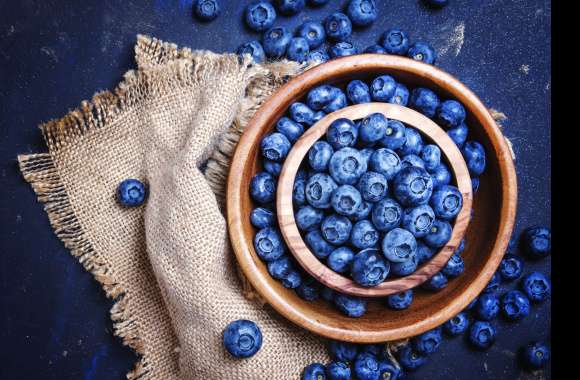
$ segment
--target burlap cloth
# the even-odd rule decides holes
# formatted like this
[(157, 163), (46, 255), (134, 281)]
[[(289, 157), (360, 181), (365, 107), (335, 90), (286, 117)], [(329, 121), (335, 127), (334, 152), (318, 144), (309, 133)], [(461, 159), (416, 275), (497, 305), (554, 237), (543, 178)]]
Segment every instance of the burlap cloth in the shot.
[[(116, 302), (111, 311), (115, 333), (141, 357), (127, 377), (133, 379), (298, 379), (303, 368), (312, 361), (328, 361), (323, 341), (284, 320), (268, 307), (244, 297), (241, 289), (248, 289), (237, 276), (235, 260), (229, 246), (222, 204), (229, 160), (241, 131), (260, 103), (289, 77), (302, 69), (289, 61), (261, 66), (238, 61), (238, 56), (185, 49), (140, 35), (135, 50), (137, 70), (128, 72), (114, 91), (100, 93), (64, 117), (40, 126), (48, 147), (48, 153), (19, 156), (21, 171), (44, 205), (56, 234)], [(222, 333), (227, 323), (240, 318), (254, 320), (261, 327), (264, 339), (263, 347), (253, 358), (242, 360), (233, 359), (223, 348)], [(138, 178), (149, 184), (149, 199), (143, 207), (122, 209), (115, 200), (116, 186), (125, 178)]]

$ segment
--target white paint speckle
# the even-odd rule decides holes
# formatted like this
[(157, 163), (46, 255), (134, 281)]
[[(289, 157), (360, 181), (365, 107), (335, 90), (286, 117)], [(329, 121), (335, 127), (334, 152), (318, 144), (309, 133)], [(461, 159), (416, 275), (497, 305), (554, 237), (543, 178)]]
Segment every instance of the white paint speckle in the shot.
[[(450, 52), (452, 52), (455, 58), (459, 55), (463, 46), (465, 37), (465, 24), (462, 20), (461, 22), (453, 27), (449, 26), (443, 28), (443, 35), (446, 37), (442, 45), (438, 50), (438, 56), (440, 57), (444, 56)], [(449, 30), (447, 34), (445, 30)]]
[(59, 61), (58, 57), (56, 54), (55, 50), (49, 47), (44, 46), (44, 47), (41, 48), (40, 51), (45, 54), (55, 63)]
[(525, 64), (520, 66), (520, 70), (523, 74), (528, 75), (530, 70), (530, 66)]

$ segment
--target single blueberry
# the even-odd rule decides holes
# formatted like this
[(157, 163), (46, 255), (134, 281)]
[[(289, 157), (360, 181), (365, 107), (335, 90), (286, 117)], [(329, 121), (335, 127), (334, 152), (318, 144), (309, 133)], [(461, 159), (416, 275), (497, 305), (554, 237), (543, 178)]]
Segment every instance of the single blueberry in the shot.
[(262, 334), (258, 325), (252, 321), (242, 319), (230, 323), (226, 328), (223, 335), (224, 346), (231, 355), (237, 358), (244, 358), (251, 357), (259, 351), (262, 345)]
[(418, 240), (417, 245), (416, 253), (418, 261), (418, 265), (422, 265), (424, 263), (428, 261), (432, 258), (436, 251), (432, 248), (420, 241), (419, 242)]
[[(434, 212), (429, 205), (421, 205), (405, 209), (402, 218), (402, 227), (411, 233), (417, 238), (424, 238), (425, 245), (426, 244), (433, 248), (440, 248), (434, 243), (440, 243), (438, 236), (435, 236), (434, 241), (428, 241), (427, 238), (428, 234), (432, 233), (432, 229), (436, 220)], [(439, 229), (434, 232), (437, 233)]]
[(531, 258), (542, 258), (551, 254), (551, 229), (543, 226), (534, 226), (526, 229), (522, 236), (522, 241), (524, 250)]
[(305, 193), (306, 179), (297, 178), (296, 179), (293, 186), (293, 203), (295, 207), (299, 207), (305, 204), (306, 204), (306, 197)]
[(336, 248), (325, 240), (319, 230), (315, 230), (307, 233), (304, 238), (307, 245), (315, 256), (320, 259), (324, 259), (328, 257)]
[(363, 249), (367, 248), (376, 247), (380, 237), (380, 233), (369, 220), (362, 220), (355, 223), (351, 232), (350, 243), (355, 247), (359, 249)]
[(546, 276), (539, 272), (531, 272), (522, 279), (521, 283), (521, 287), (523, 291), (528, 297), (532, 302), (540, 302), (544, 301), (550, 297), (551, 293), (551, 285), (549, 280)]
[(307, 61), (311, 63), (313, 62), (316, 63), (322, 63), (326, 62), (330, 60), (330, 57), (326, 51), (322, 49), (318, 49), (320, 50), (316, 50), (312, 51), (308, 54)]
[(484, 321), (475, 321), (471, 326), (469, 330), (469, 340), (471, 344), (477, 348), (482, 349), (487, 349), (493, 344), (495, 340), (496, 330), (490, 322)]
[(287, 49), (286, 56), (289, 60), (294, 61), (301, 63), (307, 61), (308, 55), (310, 51), (308, 43), (306, 39), (301, 37), (295, 37), (290, 40)]
[(420, 133), (416, 130), (412, 128), (406, 128), (405, 133), (405, 142), (396, 152), (402, 156), (410, 154), (420, 155), (422, 151), (423, 147), (423, 141)]
[(371, 218), (373, 223), (378, 230), (382, 232), (387, 232), (399, 226), (401, 222), (403, 214), (403, 209), (396, 201), (390, 198), (385, 198), (377, 203), (372, 209)]
[(481, 175), (484, 171), (486, 166), (486, 156), (484, 147), (479, 143), (475, 141), (467, 141), (462, 149), (462, 153), (465, 160), (468, 168), (471, 175), (477, 177)]
[(352, 23), (356, 26), (362, 27), (371, 25), (378, 17), (378, 13), (375, 2), (374, 0), (350, 0), (347, 6), (346, 11), (347, 14), (352, 21)]
[(440, 272), (438, 272), (434, 275), (427, 281), (422, 285), (423, 289), (425, 289), (431, 291), (438, 291), (446, 287), (448, 283), (448, 281), (447, 277)]
[(461, 123), (461, 124), (455, 127), (448, 129), (447, 132), (448, 136), (454, 141), (457, 146), (461, 149), (466, 141), (468, 136), (469, 132), (468, 126), (464, 123)]
[(453, 278), (459, 276), (464, 271), (465, 267), (464, 260), (459, 254), (455, 253), (448, 261), (441, 271), (445, 276)]
[(464, 122), (466, 115), (466, 111), (462, 104), (457, 101), (453, 100), (446, 100), (439, 105), (437, 112), (437, 120), (439, 124), (446, 128), (451, 128), (459, 126)]
[(308, 276), (307, 278), (303, 279), (302, 283), (295, 290), (298, 296), (303, 299), (307, 301), (317, 301), (320, 297), (320, 293), (321, 285), (312, 277)]
[(291, 15), (298, 13), (305, 8), (305, 0), (276, 0), (276, 4), (279, 10), (282, 14)]
[(352, 42), (346, 41), (340, 41), (330, 47), (329, 51), (332, 58), (336, 58), (354, 55), (359, 54), (359, 50)]
[(468, 316), (465, 312), (461, 312), (443, 324), (443, 328), (446, 333), (450, 336), (456, 336), (461, 334), (466, 331), (469, 326), (469, 320)]
[(501, 276), (504, 280), (508, 281), (512, 281), (519, 278), (523, 271), (524, 264), (522, 259), (518, 256), (511, 254), (506, 254), (502, 260), (499, 270)]
[(347, 273), (350, 271), (350, 267), (351, 263), (354, 258), (355, 254), (350, 248), (342, 246), (336, 249), (328, 256), (327, 261), (327, 265), (334, 271), (338, 273)]
[(335, 306), (344, 314), (349, 317), (353, 318), (357, 318), (362, 316), (366, 311), (367, 302), (365, 299), (340, 293), (335, 294), (334, 302)]
[(417, 242), (414, 236), (407, 230), (400, 228), (395, 228), (387, 232), (382, 242), (382, 251), (385, 257), (392, 262), (403, 262), (409, 259), (415, 254), (417, 246)]
[(347, 363), (341, 362), (333, 362), (328, 364), (326, 368), (326, 374), (329, 380), (351, 380), (351, 369)]
[(317, 173), (308, 179), (305, 188), (305, 196), (308, 203), (314, 207), (324, 209), (331, 208), (331, 197), (333, 192), (338, 186), (332, 178), (332, 177), (324, 173)]
[(433, 179), (434, 185), (434, 189), (440, 188), (442, 186), (448, 185), (451, 181), (451, 174), (448, 168), (445, 164), (441, 163), (432, 171), (430, 173)]
[(359, 180), (357, 187), (361, 194), (363, 199), (369, 202), (377, 202), (383, 199), (387, 196), (388, 190), (388, 182), (386, 177), (382, 174), (375, 172), (370, 171), (363, 174)]
[(409, 99), (410, 94), (408, 88), (404, 85), (400, 83), (397, 83), (395, 89), (394, 93), (388, 101), (388, 103), (395, 104), (403, 106), (407, 106)]
[(374, 101), (381, 102), (388, 102), (394, 94), (396, 87), (396, 81), (389, 75), (383, 75), (378, 77), (373, 80), (370, 87), (371, 91), (371, 96)]
[(426, 170), (416, 167), (408, 167), (400, 170), (394, 178), (393, 185), (393, 193), (396, 199), (404, 206), (413, 206), (426, 204), (429, 200), (433, 192), (433, 179)]
[(370, 92), (368, 85), (364, 82), (359, 80), (354, 80), (349, 82), (346, 88), (346, 92), (347, 96), (351, 103), (355, 104), (368, 103), (371, 101)]
[(278, 59), (284, 56), (285, 53), (290, 42), (293, 37), (291, 32), (287, 28), (283, 27), (273, 27), (265, 32), (263, 36), (262, 44), (265, 52), (267, 56), (274, 59)]
[(335, 152), (332, 156), (329, 163), (329, 172), (333, 179), (339, 184), (344, 184), (355, 185), (359, 180), (363, 173), (367, 171), (367, 167), (366, 162), (358, 150), (349, 147), (345, 147)]
[(275, 197), (276, 187), (276, 181), (274, 177), (269, 173), (265, 172), (258, 172), (252, 179), (250, 183), (250, 194), (253, 200), (261, 204), (266, 204), (274, 201)]
[(412, 338), (411, 341), (413, 347), (416, 352), (423, 355), (429, 355), (434, 353), (440, 346), (443, 340), (441, 326), (436, 328), (428, 331)]
[(297, 33), (298, 36), (304, 38), (307, 42), (310, 49), (315, 49), (324, 43), (326, 37), (326, 33), (324, 27), (320, 22), (312, 21), (307, 21), (300, 26)]
[(385, 49), (389, 54), (406, 55), (409, 48), (409, 39), (405, 32), (399, 29), (394, 28), (388, 30), (383, 33), (380, 39), (380, 43)]
[(259, 229), (266, 228), (264, 227), (274, 226), (276, 222), (276, 218), (274, 213), (272, 210), (262, 207), (258, 207), (253, 209), (250, 215), (250, 220), (253, 226)]
[(391, 265), (391, 273), (396, 276), (401, 277), (407, 276), (415, 272), (418, 266), (418, 258), (416, 252), (407, 260), (403, 262), (393, 262)]
[(296, 270), (290, 270), (290, 271), (286, 277), (281, 280), (282, 285), (286, 288), (292, 289), (296, 289), (297, 288), (301, 285), (302, 281), (302, 277), (300, 273)]
[(510, 290), (503, 295), (501, 299), (501, 309), (504, 316), (508, 319), (514, 321), (520, 320), (530, 314), (530, 302), (526, 295), (520, 291), (516, 290)]
[(276, 130), (280, 133), (287, 137), (290, 143), (296, 142), (304, 132), (304, 128), (303, 125), (291, 119), (286, 117), (281, 117), (278, 121), (276, 125)]
[(498, 272), (495, 272), (483, 291), (485, 293), (491, 293), (496, 291), (499, 289), (501, 282), (501, 278)]
[(362, 380), (378, 380), (380, 375), (380, 370), (379, 361), (376, 356), (370, 353), (360, 353), (357, 357), (354, 363), (353, 371), (357, 379)]
[(216, 18), (221, 13), (220, 2), (217, 0), (195, 0), (193, 6), (195, 15), (200, 19), (206, 21), (210, 21)]
[(386, 54), (387, 52), (385, 48), (384, 50), (384, 47), (378, 44), (374, 44), (365, 48), (364, 53), (379, 54)]
[(416, 42), (410, 46), (408, 50), (407, 55), (409, 58), (429, 64), (435, 64), (437, 58), (437, 54), (435, 50), (428, 44), (423, 42)]
[(451, 220), (455, 218), (461, 210), (463, 203), (462, 194), (456, 186), (444, 185), (435, 189), (429, 203), (432, 207), (437, 217), (446, 220)]
[(352, 228), (352, 224), (350, 220), (346, 217), (340, 215), (332, 214), (323, 219), (322, 223), (321, 228), (322, 235), (326, 241), (334, 245), (339, 245), (343, 244), (348, 241)]
[(387, 298), (387, 306), (394, 310), (403, 310), (408, 308), (412, 304), (413, 298), (413, 290), (410, 289), (408, 290), (390, 295)]
[(308, 155), (309, 165), (313, 170), (322, 172), (328, 170), (329, 163), (334, 151), (331, 145), (325, 141), (317, 141), (310, 149)]
[(266, 30), (272, 27), (275, 21), (276, 17), (276, 12), (274, 8), (270, 2), (263, 0), (252, 1), (245, 9), (245, 21), (248, 27), (254, 31), (261, 32)]
[(379, 379), (396, 380), (402, 379), (403, 373), (400, 366), (396, 365), (389, 359), (384, 359), (379, 362), (380, 370), (380, 374)]
[(362, 142), (369, 143), (379, 142), (378, 141), (384, 138), (389, 122), (387, 118), (381, 113), (373, 113), (362, 119), (359, 130), (359, 137)]
[(418, 167), (424, 169), (425, 169), (425, 162), (418, 156), (414, 154), (408, 154), (401, 159), (401, 168), (410, 167), (415, 166), (413, 167)]
[(352, 147), (356, 143), (358, 136), (358, 130), (355, 125), (351, 120), (344, 118), (339, 118), (332, 122), (329, 127), (326, 133), (327, 140), (331, 145), (335, 149), (340, 149), (346, 147)]
[(527, 368), (532, 369), (540, 369), (544, 367), (548, 362), (550, 358), (550, 350), (547, 345), (541, 342), (531, 342), (524, 347), (521, 351), (521, 358), (523, 363)]
[(289, 109), (289, 113), (291, 117), (295, 122), (303, 124), (310, 126), (314, 123), (314, 116), (315, 114), (313, 110), (309, 108), (306, 104), (300, 102), (296, 102), (291, 105)]
[(421, 157), (425, 164), (425, 169), (429, 171), (433, 170), (440, 164), (441, 160), (441, 150), (437, 145), (429, 144), (424, 146), (421, 153)]
[(480, 320), (490, 321), (496, 317), (499, 312), (500, 308), (500, 302), (497, 296), (493, 293), (484, 293), (479, 296), (477, 304), (475, 306), (475, 312)]
[(356, 254), (351, 264), (351, 274), (353, 281), (364, 287), (373, 287), (383, 282), (389, 274), (390, 267), (389, 262), (384, 259), (380, 254), (379, 250), (374, 248), (367, 248)]
[(237, 52), (238, 56), (250, 55), (255, 63), (260, 63), (264, 62), (266, 58), (264, 50), (260, 42), (256, 40), (252, 40), (243, 44), (238, 47)]
[(330, 356), (336, 361), (350, 363), (354, 361), (359, 352), (360, 347), (356, 344), (352, 343), (333, 340), (330, 340), (328, 348)]
[(271, 261), (267, 263), (267, 268), (270, 275), (275, 279), (282, 280), (286, 278), (290, 272), (290, 271), (294, 269), (291, 260), (287, 255), (284, 255), (279, 258), (275, 260)]
[(291, 143), (287, 137), (281, 133), (275, 132), (268, 135), (262, 139), (261, 144), (261, 150), (262, 154), (265, 158), (273, 161), (280, 162), (284, 160), (288, 153), (291, 147)]
[(311, 231), (319, 228), (323, 218), (324, 218), (324, 211), (313, 207), (309, 205), (305, 205), (300, 208), (297, 212), (295, 216), (296, 223), (298, 228), (302, 231)]
[(321, 110), (334, 100), (340, 91), (341, 92), (339, 88), (328, 85), (321, 85), (316, 87), (309, 91), (306, 102), (309, 107), (314, 110), (317, 111)]
[(303, 373), (302, 376), (301, 380), (326, 380), (326, 368), (323, 364), (317, 363), (312, 363), (305, 368)]
[(396, 150), (400, 148), (405, 144), (406, 140), (406, 129), (404, 125), (400, 121), (396, 120), (389, 120), (388, 125), (385, 131), (385, 135), (380, 141), (380, 145), (387, 148), (392, 150)]
[(412, 91), (410, 101), (410, 107), (420, 112), (426, 116), (432, 118), (434, 117), (440, 103), (438, 96), (434, 92), (429, 89), (425, 88), (417, 88)]
[(353, 186), (349, 185), (340, 185), (333, 193), (331, 199), (331, 203), (332, 207), (337, 214), (347, 216), (354, 216), (358, 210), (363, 200), (361, 195), (359, 191)]
[(279, 233), (274, 227), (266, 227), (257, 232), (254, 238), (254, 247), (259, 257), (263, 260), (268, 262), (280, 258), (284, 254), (285, 246)]
[(143, 204), (148, 194), (147, 189), (143, 182), (136, 179), (125, 179), (118, 185), (117, 190), (117, 200), (121, 206), (126, 207), (135, 207)]
[(433, 223), (428, 234), (424, 238), (425, 243), (430, 246), (434, 248), (440, 248), (444, 246), (450, 240), (452, 232), (452, 226), (446, 221), (437, 219)]
[(409, 371), (413, 371), (417, 369), (423, 365), (427, 362), (427, 357), (416, 352), (411, 348), (411, 345), (407, 345), (397, 351), (397, 358), (400, 365), (404, 368)]
[(352, 32), (352, 23), (348, 16), (343, 13), (339, 12), (335, 12), (326, 18), (325, 23), (325, 28), (326, 34), (331, 40), (338, 41), (345, 41), (351, 36)]
[(372, 154), (369, 160), (369, 166), (370, 170), (382, 174), (388, 180), (393, 179), (400, 172), (401, 168), (401, 163), (399, 155), (394, 151), (390, 149), (386, 148), (379, 148)]

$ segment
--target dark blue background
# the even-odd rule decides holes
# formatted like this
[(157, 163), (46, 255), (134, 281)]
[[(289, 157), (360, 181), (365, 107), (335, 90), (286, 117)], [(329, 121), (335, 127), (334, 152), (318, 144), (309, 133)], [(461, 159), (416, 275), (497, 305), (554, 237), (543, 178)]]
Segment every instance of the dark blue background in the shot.
[[(42, 0), (0, 1), (0, 379), (122, 379), (135, 360), (134, 354), (112, 335), (109, 314), (110, 302), (90, 275), (84, 271), (53, 234), (44, 211), (17, 169), (16, 154), (46, 151), (36, 125), (52, 118), (60, 117), (99, 90), (114, 88), (126, 70), (134, 68), (133, 49), (136, 33), (146, 34), (196, 49), (209, 49), (220, 52), (233, 51), (241, 42), (257, 37), (244, 28), (241, 18), (244, 2), (222, 0), (223, 12), (215, 22), (203, 25), (192, 18), (191, 0), (118, 0)], [(550, 40), (551, 6), (548, 0), (450, 0), (451, 5), (440, 11), (430, 11), (417, 0), (378, 0), (381, 18), (369, 29), (355, 32), (353, 40), (362, 47), (372, 44), (383, 30), (397, 26), (409, 32), (413, 39), (424, 39), (443, 53), (438, 65), (455, 75), (475, 91), (487, 105), (505, 113), (504, 130), (515, 146), (519, 184), (519, 208), (516, 232), (533, 223), (551, 224)], [(514, 325), (501, 321), (497, 343), (485, 353), (471, 351), (461, 338), (450, 341), (413, 377), (436, 379), (514, 379), (527, 377), (519, 369), (514, 358), (517, 348), (532, 339), (550, 339), (550, 302), (536, 307), (524, 322)], [(321, 19), (345, 2), (333, 1), (317, 11), (310, 9), (293, 18), (280, 18), (277, 23), (294, 27), (306, 19)], [(526, 266), (551, 273), (549, 259)], [(463, 24), (464, 30), (463, 43), (458, 36)]]

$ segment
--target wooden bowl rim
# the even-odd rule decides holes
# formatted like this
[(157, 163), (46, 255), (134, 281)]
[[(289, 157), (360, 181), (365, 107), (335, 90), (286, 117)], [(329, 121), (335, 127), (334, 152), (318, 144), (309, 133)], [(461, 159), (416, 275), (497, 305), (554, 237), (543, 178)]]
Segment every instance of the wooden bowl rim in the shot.
[[(477, 297), (490, 280), (500, 263), (510, 239), (515, 218), (517, 203), (517, 182), (514, 164), (505, 139), (487, 108), (474, 93), (453, 76), (431, 65), (399, 56), (375, 54), (362, 54), (335, 59), (314, 67), (295, 77), (281, 87), (263, 104), (250, 121), (240, 139), (233, 157), (227, 182), (226, 199), (226, 213), (231, 244), (240, 268), (252, 286), (276, 311), (295, 324), (317, 334), (333, 339), (358, 343), (378, 343), (408, 338), (437, 327), (464, 309), (471, 301)], [(406, 74), (418, 76), (428, 80), (449, 93), (464, 105), (482, 127), (493, 148), (493, 154), (497, 157), (501, 181), (502, 206), (500, 212), (500, 222), (489, 258), (469, 286), (463, 290), (461, 295), (452, 299), (428, 317), (405, 326), (377, 331), (368, 331), (348, 329), (343, 326), (321, 323), (309, 313), (294, 308), (282, 294), (273, 290), (269, 284), (272, 279), (258, 268), (250, 251), (253, 242), (245, 237), (243, 223), (248, 220), (248, 215), (241, 215), (241, 201), (248, 189), (242, 188), (242, 175), (247, 157), (252, 149), (251, 143), (257, 139), (263, 125), (270, 125), (269, 116), (278, 111), (282, 111), (316, 85), (332, 81), (335, 74), (342, 76), (361, 74), (387, 70), (398, 70)]]

